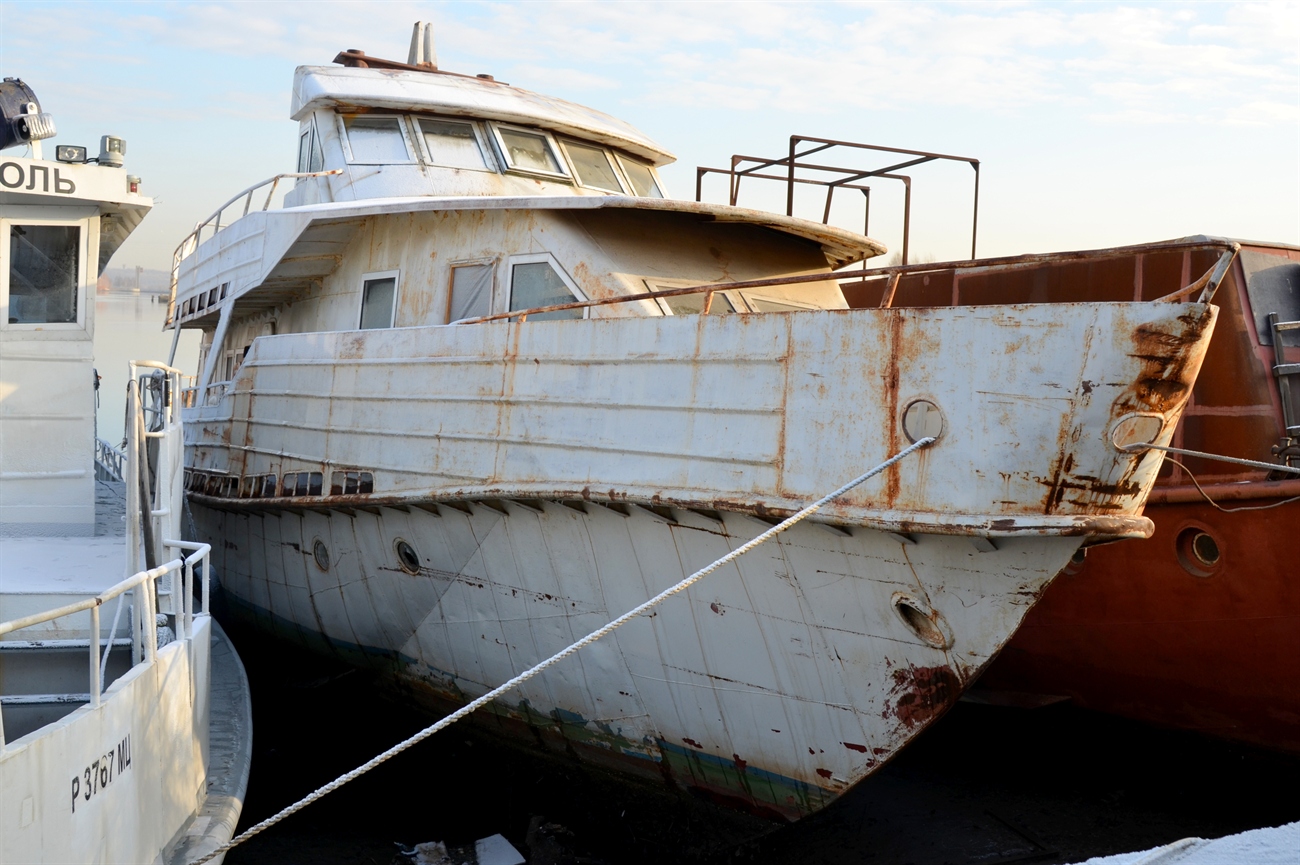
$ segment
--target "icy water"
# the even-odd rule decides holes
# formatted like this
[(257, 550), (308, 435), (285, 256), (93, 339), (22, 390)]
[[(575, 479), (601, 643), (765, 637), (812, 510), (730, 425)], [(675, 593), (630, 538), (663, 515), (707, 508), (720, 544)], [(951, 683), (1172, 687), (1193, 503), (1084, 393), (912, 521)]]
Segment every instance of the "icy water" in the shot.
[[(1133, 723), (1063, 705), (1027, 710), (960, 703), (893, 761), (827, 809), (797, 824), (776, 828), (676, 794), (624, 785), (605, 776), (499, 743), (466, 724), (446, 730), (231, 852), (229, 865), (399, 863), (398, 847), (436, 840), (455, 847), (500, 832), (534, 864), (769, 863), (773, 865), (932, 865), (1079, 862), (1096, 855), (1147, 849), (1189, 836), (1212, 837), (1300, 820), (1300, 797), (1293, 793), (1300, 759)], [(364, 674), (316, 660), (280, 643), (234, 628), (231, 633), (249, 671), (253, 691), (254, 755), (241, 831), (425, 726), (432, 720), (389, 701)], [(553, 828), (530, 838), (529, 826), (544, 822)]]
[[(171, 347), (172, 333), (161, 329), (166, 313), (166, 295), (109, 293), (96, 295), (94, 352), (96, 369), (101, 377), (96, 413), (98, 437), (115, 444), (122, 441), (128, 361), (147, 359), (166, 362)], [(184, 331), (178, 347), (176, 365), (188, 374), (193, 374), (197, 359), (198, 331)]]

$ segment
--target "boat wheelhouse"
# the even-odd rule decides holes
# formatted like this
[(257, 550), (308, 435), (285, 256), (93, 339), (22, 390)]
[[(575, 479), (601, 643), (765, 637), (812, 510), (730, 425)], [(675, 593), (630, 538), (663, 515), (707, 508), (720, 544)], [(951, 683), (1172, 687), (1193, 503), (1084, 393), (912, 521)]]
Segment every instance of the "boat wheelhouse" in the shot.
[(249, 689), (238, 655), (207, 613), (208, 545), (181, 541), (182, 465), (178, 372), (154, 361), (134, 363), (128, 395), (127, 452), (96, 439), (94, 413), (98, 376), (94, 368), (95, 286), (108, 261), (153, 206), (122, 166), (125, 141), (105, 135), (98, 160), (88, 160), (86, 148), (58, 145), (53, 160), (45, 159), (41, 144), (55, 133), (52, 120), (23, 81), (0, 82), (0, 150), (27, 143), (32, 158), (0, 155), (0, 534), (0, 803), (0, 862), (186, 862), (229, 840), (239, 816), (251, 753)]
[[(233, 610), (268, 631), (385, 674), (410, 699), (440, 712), (484, 694), (915, 441), (935, 443), (700, 585), (523, 686), (478, 721), (520, 741), (781, 820), (817, 811), (880, 765), (948, 708), (998, 650), (1046, 585), (1082, 545), (1150, 534), (1141, 509), (1161, 459), (1126, 447), (1169, 440), (1214, 325), (1213, 292), (1235, 250), (1224, 248), (1196, 286), (1163, 301), (894, 305), (899, 274), (876, 309), (850, 309), (841, 289), (845, 267), (886, 251), (868, 236), (788, 215), (667, 198), (655, 169), (671, 157), (635, 130), (603, 114), (492, 80), (439, 71), (418, 25), (407, 64), (344, 51), (334, 67), (301, 67), (295, 74), (293, 116), (299, 123), (300, 169), (236, 195), (177, 248), (172, 326), (203, 331), (201, 373), (186, 395), (186, 486), (200, 537), (214, 540), (214, 563)], [(290, 179), (298, 185), (273, 209), (273, 192)]]

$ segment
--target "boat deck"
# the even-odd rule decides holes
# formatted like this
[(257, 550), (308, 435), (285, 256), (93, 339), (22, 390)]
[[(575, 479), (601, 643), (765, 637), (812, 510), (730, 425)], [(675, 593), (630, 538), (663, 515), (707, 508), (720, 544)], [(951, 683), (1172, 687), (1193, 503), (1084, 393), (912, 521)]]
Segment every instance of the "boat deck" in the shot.
[[(126, 546), (123, 519), (125, 511), (125, 486), (122, 482), (96, 481), (96, 529), (93, 537), (17, 537), (0, 539), (0, 621), (6, 621), (63, 605), (76, 599), (93, 596), (126, 578)], [(12, 639), (31, 639), (33, 634), (26, 630), (8, 637)]]

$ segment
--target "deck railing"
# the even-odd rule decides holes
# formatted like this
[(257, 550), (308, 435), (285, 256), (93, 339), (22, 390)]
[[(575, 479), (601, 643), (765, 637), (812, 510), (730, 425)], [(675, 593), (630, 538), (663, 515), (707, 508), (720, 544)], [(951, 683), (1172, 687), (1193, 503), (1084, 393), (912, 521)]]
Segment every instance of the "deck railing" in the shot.
[[(834, 193), (838, 190), (856, 190), (862, 193), (864, 202), (863, 235), (870, 234), (871, 187), (862, 182), (875, 178), (902, 182), (904, 189), (904, 205), (902, 223), (901, 264), (907, 265), (909, 260), (912, 177), (897, 172), (940, 160), (968, 164), (975, 170), (971, 230), (971, 260), (976, 257), (980, 161), (971, 157), (792, 134), (787, 155), (773, 158), (736, 154), (731, 157), (730, 168), (697, 167), (695, 201), (702, 201), (704, 178), (711, 174), (728, 176), (728, 202), (737, 205), (742, 179), (776, 181), (786, 186), (786, 216), (794, 216), (796, 186), (807, 185), (824, 188), (826, 192), (821, 222), (829, 225)], [(821, 161), (833, 153), (840, 154), (848, 150), (850, 158), (867, 158), (869, 154), (885, 154), (893, 162), (871, 168), (861, 164), (851, 166), (829, 165)], [(818, 162), (809, 161), (812, 156), (818, 156)], [(776, 170), (772, 175), (761, 172)]]
[(124, 463), (127, 456), (114, 445), (97, 436), (95, 443), (95, 463), (97, 480), (107, 480), (120, 482), (124, 480)]
[[(1198, 240), (1155, 243), (1141, 246), (1071, 252), (1035, 254), (1007, 257), (892, 266), (869, 270), (843, 270), (755, 280), (724, 282), (551, 305), (486, 315), (453, 322), (455, 326), (513, 320), (523, 322), (535, 315), (704, 294), (701, 314), (709, 314), (715, 293), (758, 288), (787, 287), (796, 289), (831, 282), (847, 285), (868, 280), (884, 280), (886, 286), (878, 307), (890, 309), (898, 298), (900, 279), (905, 275), (946, 270), (967, 270), (997, 268), (1013, 269), (1048, 264), (1084, 261), (1148, 251), (1215, 249), (1222, 253), (1216, 264), (1190, 284), (1157, 300), (1171, 302), (1200, 293), (1196, 302), (1209, 303), (1239, 248), (1239, 243), (1223, 240)], [(231, 381), (211, 382), (201, 395), (198, 388), (187, 388), (182, 399), (186, 407), (219, 404), (232, 385)]]
[[(203, 233), (209, 231), (209, 239), (250, 212), (255, 193), (269, 186), (266, 196), (259, 210), (264, 211), (269, 209), (275, 193), (282, 180), (335, 175), (343, 173), (342, 168), (325, 171), (281, 173), (252, 185), (234, 196), (197, 224), (194, 230), (184, 238), (174, 251), (166, 323), (173, 324), (180, 263), (195, 251), (204, 240)], [(242, 202), (242, 210), (238, 215), (223, 222), (222, 216)]]
[[(837, 271), (755, 280), (716, 283), (584, 301), (578, 301), (488, 315), (457, 321), (458, 325), (517, 319), (522, 323), (531, 315), (699, 294), (706, 294), (702, 314), (708, 314), (715, 292), (776, 287), (803, 287), (814, 283), (859, 281), (876, 278), (888, 278), (887, 288), (880, 304), (881, 309), (892, 307), (902, 274), (927, 271), (1026, 266), (1103, 257), (1118, 254), (1131, 254), (1141, 246), (1121, 249), (1028, 255), (996, 259), (968, 260), (887, 267), (874, 270)], [(1241, 245), (1227, 240), (1190, 243), (1151, 244), (1150, 248), (1168, 249), (1194, 246), (1198, 248), (1218, 248), (1223, 251), (1215, 265), (1191, 284), (1156, 300), (1170, 302), (1201, 292), (1197, 302), (1209, 303)]]

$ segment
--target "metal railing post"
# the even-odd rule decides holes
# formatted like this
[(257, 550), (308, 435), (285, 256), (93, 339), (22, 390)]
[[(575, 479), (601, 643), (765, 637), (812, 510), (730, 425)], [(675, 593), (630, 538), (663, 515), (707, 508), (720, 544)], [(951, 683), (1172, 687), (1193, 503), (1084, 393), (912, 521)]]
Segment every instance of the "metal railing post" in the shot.
[[(127, 385), (128, 418), (126, 425), (127, 444), (126, 477), (126, 577), (140, 572), (141, 540), (140, 476), (138, 426), (136, 421), (139, 410), (138, 399), (138, 384), (134, 378), (134, 368), (132, 368), (132, 376)], [(138, 664), (142, 660), (140, 638), (141, 623), (140, 618), (140, 593), (138, 588), (131, 590), (132, 665)]]
[(186, 639), (191, 638), (193, 631), (193, 582), (194, 578), (193, 565), (187, 557), (184, 574), (184, 594), (183, 603), (184, 627)]
[(100, 703), (102, 687), (101, 683), (99, 662), (100, 658), (100, 608), (97, 604), (90, 609), (90, 631), (89, 636), (90, 674), (89, 689), (91, 707), (98, 707)]
[(147, 609), (145, 636), (146, 640), (145, 653), (148, 663), (156, 661), (157, 643), (157, 607), (155, 601), (156, 578), (144, 580), (140, 587), (144, 589), (144, 596)]
[(209, 590), (210, 568), (210, 551), (204, 553), (202, 559), (203, 571), (201, 589), (201, 605), (203, 614), (210, 614), (209, 607)]
[(796, 162), (796, 158), (797, 136), (790, 136), (788, 160), (787, 207), (786, 216), (793, 217)]
[(911, 196), (912, 190), (910, 177), (904, 177), (905, 195), (904, 214), (903, 235), (901, 255), (901, 263), (906, 266), (909, 262), (910, 218), (910, 212)]

